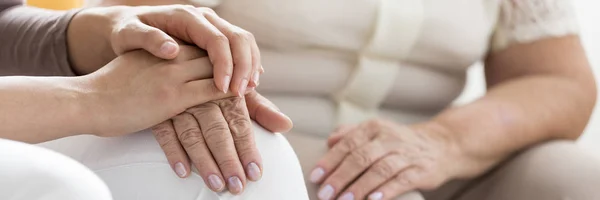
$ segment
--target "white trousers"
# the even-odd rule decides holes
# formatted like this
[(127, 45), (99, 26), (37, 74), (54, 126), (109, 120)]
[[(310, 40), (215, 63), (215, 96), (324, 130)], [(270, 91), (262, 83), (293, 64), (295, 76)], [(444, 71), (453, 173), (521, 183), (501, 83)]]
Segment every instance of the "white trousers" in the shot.
[(39, 145), (64, 154), (85, 165), (85, 167), (70, 159), (42, 148), (19, 143), (3, 141), (0, 145), (0, 190), (0, 199), (48, 199), (73, 200), (77, 199), (106, 200), (110, 199), (121, 200), (227, 200), (250, 199), (270, 200), (280, 199), (303, 200), (308, 199), (300, 165), (295, 153), (283, 135), (270, 133), (256, 125), (255, 132), (257, 145), (263, 159), (264, 177), (258, 182), (249, 182), (241, 195), (235, 196), (225, 192), (217, 194), (206, 187), (202, 178), (195, 173), (183, 180), (174, 174), (157, 142), (148, 130), (118, 138), (102, 138), (91, 136), (77, 136), (44, 143)]

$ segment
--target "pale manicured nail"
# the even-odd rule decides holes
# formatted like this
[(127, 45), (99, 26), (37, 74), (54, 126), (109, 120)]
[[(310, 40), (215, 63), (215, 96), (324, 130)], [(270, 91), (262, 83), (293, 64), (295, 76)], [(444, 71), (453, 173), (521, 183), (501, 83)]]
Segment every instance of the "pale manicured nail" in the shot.
[(213, 174), (208, 177), (208, 181), (210, 185), (211, 188), (216, 191), (221, 191), (224, 187), (224, 185), (221, 179), (217, 176)]
[(248, 81), (245, 77), (244, 80), (243, 78), (239, 87), (238, 95), (239, 97), (243, 97), (245, 95), (246, 89), (248, 85)]
[(223, 92), (226, 93), (227, 93), (227, 92), (229, 89), (231, 78), (229, 75), (226, 75), (223, 80), (222, 87), (223, 85)]
[(160, 52), (165, 55), (171, 55), (175, 53), (177, 49), (178, 45), (172, 42), (168, 41), (162, 44), (160, 48)]
[(334, 190), (332, 186), (328, 184), (324, 187), (318, 192), (318, 198), (321, 200), (328, 200), (332, 198), (334, 193)]
[(238, 194), (242, 192), (243, 188), (243, 186), (241, 181), (237, 176), (233, 176), (228, 179), (228, 187), (230, 192), (234, 194)]
[(254, 79), (251, 81), (253, 81), (255, 86), (258, 86), (259, 84), (259, 72), (255, 72), (252, 79)]
[(373, 193), (368, 196), (368, 200), (381, 200), (383, 197), (383, 193), (381, 192), (377, 192)]
[(184, 165), (180, 162), (179, 162), (175, 164), (175, 171), (178, 176), (182, 178), (184, 178), (187, 174), (187, 172)]
[(346, 193), (337, 199), (340, 200), (354, 200), (354, 196), (353, 193), (348, 192)]
[(314, 183), (316, 183), (321, 179), (325, 172), (322, 168), (318, 167), (320, 168), (316, 168), (311, 172), (310, 177), (310, 181)]
[(253, 163), (248, 164), (247, 171), (248, 169), (248, 175), (249, 179), (253, 181), (257, 181), (260, 180), (261, 176), (262, 176), (261, 173), (260, 169), (256, 163), (252, 162)]

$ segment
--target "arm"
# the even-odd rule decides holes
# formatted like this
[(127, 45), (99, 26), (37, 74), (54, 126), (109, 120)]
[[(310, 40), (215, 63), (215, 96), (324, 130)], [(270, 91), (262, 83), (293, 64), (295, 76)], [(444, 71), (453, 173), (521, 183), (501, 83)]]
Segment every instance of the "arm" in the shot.
[(0, 138), (36, 143), (78, 134), (92, 134), (100, 136), (116, 136), (139, 131), (161, 122), (191, 107), (209, 101), (234, 96), (230, 93), (225, 94), (216, 88), (212, 79), (212, 66), (206, 57), (200, 59), (201, 51), (184, 52), (172, 62), (159, 59), (143, 51), (135, 51), (123, 55), (112, 61), (101, 69), (89, 75), (76, 77), (0, 77), (0, 124)]
[(413, 125), (402, 125), (383, 120), (374, 120), (339, 130), (329, 138), (330, 150), (317, 164), (310, 177), (312, 182), (323, 183), (319, 195), (323, 200), (335, 196), (364, 198), (368, 196), (377, 199), (388, 199), (415, 189), (434, 189), (451, 179), (471, 178), (481, 174), (514, 153), (540, 142), (557, 139), (576, 139), (582, 132), (589, 118), (595, 102), (596, 92), (594, 80), (578, 38), (574, 36), (539, 40), (529, 44), (516, 44), (504, 50), (490, 54), (486, 62), (486, 74), (489, 91), (484, 97), (468, 105), (448, 109), (430, 121)]
[(0, 75), (60, 75), (69, 76), (74, 74), (69, 65), (67, 54), (67, 48), (66, 35), (67, 27), (71, 18), (77, 11), (63, 12), (46, 10), (28, 7), (18, 6), (21, 1), (4, 1), (0, 3), (0, 36), (0, 59), (2, 63), (0, 67)]
[(86, 114), (87, 107), (83, 98), (83, 91), (77, 87), (77, 79), (69, 77), (0, 77), (0, 110), (2, 110), (0, 117), (0, 138), (4, 138), (28, 142), (40, 142), (73, 135), (77, 133), (89, 133), (86, 127), (90, 127), (90, 121), (85, 119), (90, 113)]
[(518, 150), (536, 143), (556, 139), (576, 139), (583, 131), (594, 107), (596, 96), (596, 89), (593, 75), (578, 37), (574, 36), (542, 40), (529, 44), (518, 44), (499, 52), (492, 53), (486, 60), (485, 67), (488, 89), (488, 93), (481, 99), (468, 105), (447, 110), (438, 116), (434, 121), (444, 127), (448, 133), (454, 135), (462, 151), (474, 157), (482, 159), (487, 164), (492, 164)]

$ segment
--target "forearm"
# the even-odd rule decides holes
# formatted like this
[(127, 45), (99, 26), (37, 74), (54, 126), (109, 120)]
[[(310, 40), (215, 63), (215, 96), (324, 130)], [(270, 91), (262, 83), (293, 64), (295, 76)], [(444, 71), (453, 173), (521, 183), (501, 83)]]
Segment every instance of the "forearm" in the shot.
[(2, 63), (0, 67), (0, 75), (36, 75), (59, 76), (69, 76), (74, 74), (70, 67), (67, 52), (67, 42), (66, 38), (67, 28), (70, 20), (76, 11), (65, 12), (44, 10), (30, 7), (20, 6), (16, 6), (0, 12), (0, 45), (0, 60)]
[(455, 135), (448, 137), (454, 138), (462, 151), (484, 160), (488, 159), (492, 162), (499, 157), (505, 157), (523, 148), (539, 142), (555, 139), (576, 139), (583, 131), (587, 123), (595, 102), (595, 88), (585, 84), (581, 84), (580, 80), (548, 75), (538, 75), (536, 76), (525, 76), (498, 84), (491, 88), (485, 96), (479, 100), (465, 106), (449, 109), (438, 116), (433, 121), (445, 127), (447, 132)]
[(95, 114), (91, 112), (84, 116), (85, 109), (90, 109), (84, 106), (80, 88), (76, 87), (78, 78), (72, 77), (15, 77), (0, 77), (0, 110), (2, 111), (0, 115), (0, 138), (4, 138), (33, 143), (41, 142), (87, 132), (89, 127), (90, 120)]

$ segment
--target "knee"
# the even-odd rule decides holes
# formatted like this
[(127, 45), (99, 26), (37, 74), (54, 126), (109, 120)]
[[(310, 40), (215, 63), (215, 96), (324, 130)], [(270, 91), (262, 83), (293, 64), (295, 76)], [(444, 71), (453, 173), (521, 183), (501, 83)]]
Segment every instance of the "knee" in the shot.
[(575, 200), (584, 199), (600, 196), (600, 191), (597, 190), (597, 186), (600, 185), (600, 163), (597, 158), (582, 149), (573, 142), (567, 141), (553, 141), (544, 143), (529, 149), (516, 157), (507, 164), (507, 170), (514, 170), (515, 173), (511, 173), (514, 179), (520, 181), (515, 185), (520, 185), (530, 191), (538, 191), (536, 195), (544, 195), (544, 198), (535, 198), (538, 199), (546, 199), (567, 198)]
[(276, 159), (292, 159), (297, 160), (296, 155), (292, 147), (286, 138), (282, 134), (278, 133), (273, 133), (266, 130), (259, 125), (255, 124), (255, 136), (256, 144), (259, 150), (263, 156), (273, 156), (280, 157)]

